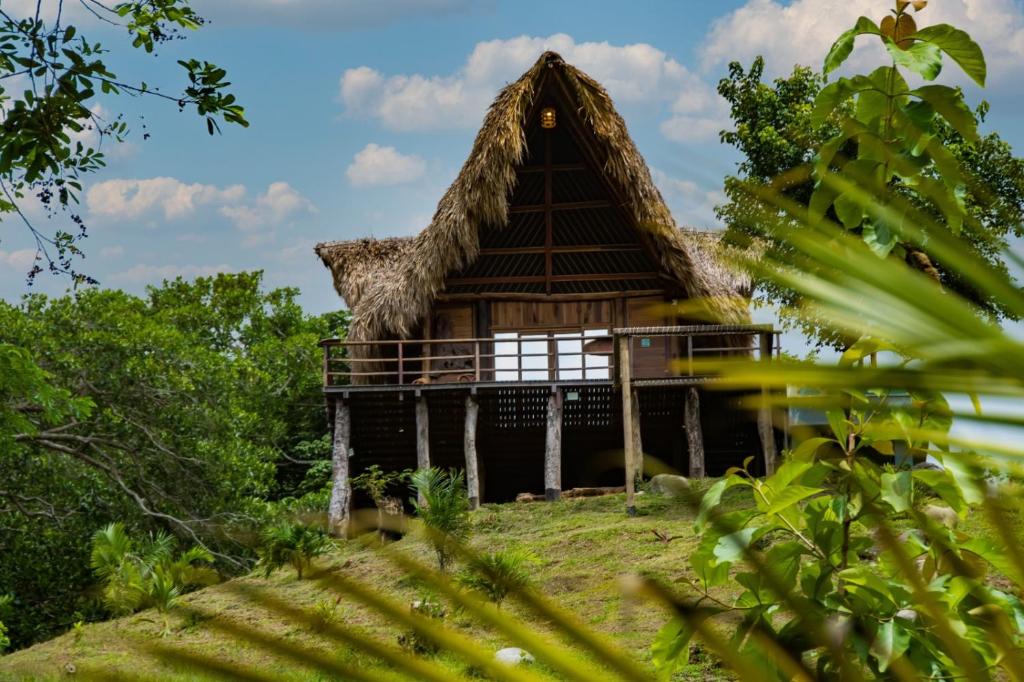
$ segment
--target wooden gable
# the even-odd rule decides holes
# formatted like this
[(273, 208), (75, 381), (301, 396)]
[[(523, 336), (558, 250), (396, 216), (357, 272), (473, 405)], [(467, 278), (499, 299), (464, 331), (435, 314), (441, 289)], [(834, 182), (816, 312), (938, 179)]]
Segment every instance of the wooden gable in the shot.
[[(565, 296), (606, 296), (662, 293), (667, 287), (631, 215), (607, 181), (593, 145), (586, 139), (593, 134), (569, 104), (559, 76), (550, 73), (532, 111), (528, 115), (526, 130), (527, 152), (516, 170), (516, 185), (509, 196), (508, 225), (480, 227), (480, 252), (477, 260), (446, 280), (445, 297), (484, 297), (488, 295)], [(540, 126), (540, 111), (551, 107), (556, 113), (556, 127), (547, 129)]]

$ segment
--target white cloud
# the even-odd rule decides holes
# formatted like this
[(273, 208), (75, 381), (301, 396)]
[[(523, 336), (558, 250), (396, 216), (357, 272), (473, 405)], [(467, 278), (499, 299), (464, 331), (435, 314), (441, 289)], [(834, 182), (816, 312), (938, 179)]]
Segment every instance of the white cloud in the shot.
[(486, 108), (503, 85), (522, 74), (545, 50), (557, 51), (570, 63), (582, 69), (601, 82), (618, 104), (668, 106), (674, 115), (684, 115), (699, 121), (701, 130), (716, 132), (725, 123), (723, 106), (713, 89), (698, 76), (661, 50), (644, 43), (618, 46), (605, 42), (577, 42), (568, 34), (557, 34), (547, 37), (522, 36), (505, 40), (478, 42), (461, 68), (453, 74), (442, 75), (404, 74), (387, 76), (367, 66), (348, 69), (340, 79), (340, 99), (349, 115), (378, 118), (385, 127), (396, 130), (428, 130), (466, 128), (479, 125)]
[(357, 153), (345, 172), (352, 186), (378, 186), (410, 183), (422, 177), (427, 169), (423, 159), (414, 155), (404, 155), (391, 146), (380, 146), (374, 143), (370, 143)]
[[(86, 194), (86, 203), (93, 216), (118, 221), (137, 219), (156, 213), (162, 213), (165, 220), (172, 221), (191, 217), (202, 207), (214, 208), (247, 235), (243, 241), (243, 246), (251, 246), (273, 240), (275, 228), (284, 224), (297, 213), (315, 213), (317, 209), (311, 202), (286, 182), (274, 182), (261, 194), (249, 200), (247, 190), (242, 184), (225, 187), (196, 183), (189, 184), (168, 176), (148, 179), (114, 179), (101, 182), (91, 187)], [(183, 241), (198, 241), (204, 238), (200, 235), (189, 233), (178, 238)]]
[(720, 222), (714, 214), (714, 207), (725, 202), (726, 198), (720, 189), (707, 189), (690, 180), (673, 177), (657, 168), (652, 168), (652, 178), (662, 193), (677, 223), (683, 226), (705, 228), (720, 228)]
[(105, 258), (116, 258), (122, 256), (124, 253), (124, 248), (119, 245), (102, 248), (99, 254)]
[(0, 250), (0, 265), (7, 266), (17, 270), (27, 272), (35, 261), (37, 253), (35, 249), (19, 249), (21, 250), (10, 251)]
[[(758, 54), (765, 56), (767, 70), (772, 74), (788, 73), (795, 63), (820, 68), (828, 49), (839, 34), (853, 25), (858, 16), (864, 15), (879, 21), (888, 6), (875, 0), (797, 0), (784, 4), (776, 0), (749, 0), (746, 4), (714, 22), (708, 37), (700, 51), (703, 66), (708, 69), (734, 59), (747, 63)], [(931, 4), (915, 17), (920, 25), (950, 23), (967, 31), (982, 47), (986, 54), (990, 74), (998, 78), (1017, 68), (1024, 55), (1024, 8), (1014, 0), (943, 0)], [(876, 61), (881, 49), (876, 40), (866, 36), (858, 40), (858, 47), (851, 58), (851, 65), (856, 68)], [(955, 72), (956, 68), (947, 59), (947, 70)]]
[(155, 265), (137, 264), (130, 269), (112, 274), (109, 278), (113, 280), (133, 284), (157, 283), (167, 279), (172, 279), (180, 276), (187, 279), (191, 278), (214, 275), (218, 273), (232, 271), (231, 267), (225, 264), (210, 266), (188, 265)]
[(188, 184), (172, 177), (158, 177), (149, 179), (116, 179), (104, 181), (92, 186), (87, 192), (86, 201), (88, 208), (94, 215), (122, 220), (137, 218), (155, 209), (161, 210), (168, 221), (191, 216), (198, 206), (231, 202), (236, 204), (244, 197), (245, 189), (241, 184), (224, 188), (196, 183)]

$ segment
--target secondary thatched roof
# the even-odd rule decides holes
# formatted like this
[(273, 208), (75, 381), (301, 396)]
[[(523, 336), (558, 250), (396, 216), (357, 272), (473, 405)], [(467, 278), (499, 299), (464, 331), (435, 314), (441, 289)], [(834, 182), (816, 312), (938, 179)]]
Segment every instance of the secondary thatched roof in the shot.
[(700, 299), (722, 322), (746, 323), (749, 281), (725, 268), (717, 257), (712, 235), (679, 231), (609, 95), (599, 83), (548, 51), (519, 79), (502, 90), (490, 108), (468, 158), (454, 182), (441, 199), (431, 224), (415, 237), (322, 243), (316, 246), (316, 253), (333, 272), (335, 287), (354, 313), (349, 338), (360, 340), (409, 337), (442, 291), (447, 277), (475, 260), (479, 251), (478, 231), (483, 226), (505, 226), (508, 219), (508, 198), (516, 180), (516, 168), (526, 152), (525, 122), (546, 70), (552, 69), (575, 99), (581, 119), (593, 132), (606, 177), (619, 188), (644, 238), (650, 241), (663, 275), (678, 284), (690, 299)]

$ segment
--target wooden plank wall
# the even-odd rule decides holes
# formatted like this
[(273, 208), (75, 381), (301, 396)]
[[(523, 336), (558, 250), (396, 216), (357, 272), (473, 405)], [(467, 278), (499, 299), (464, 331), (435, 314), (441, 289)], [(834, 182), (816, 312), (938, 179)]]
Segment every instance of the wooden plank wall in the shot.
[[(633, 376), (639, 378), (660, 378), (669, 376), (669, 355), (670, 341), (668, 337), (633, 338), (631, 353), (633, 360)], [(627, 299), (627, 327), (660, 326), (667, 324), (664, 308), (666, 302), (660, 297)]]
[(491, 304), (491, 317), (492, 331), (523, 331), (533, 329), (558, 329), (605, 328), (611, 329), (614, 325), (612, 300), (597, 300), (595, 301), (570, 301), (552, 302), (530, 301), (498, 301)]

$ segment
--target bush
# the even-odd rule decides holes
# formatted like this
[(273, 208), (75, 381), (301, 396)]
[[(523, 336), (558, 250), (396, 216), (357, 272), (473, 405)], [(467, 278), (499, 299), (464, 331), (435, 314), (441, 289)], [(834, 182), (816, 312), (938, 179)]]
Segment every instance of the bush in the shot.
[(93, 534), (90, 562), (91, 568), (103, 582), (102, 600), (106, 608), (115, 615), (129, 614), (145, 608), (155, 608), (164, 617), (164, 632), (168, 627), (168, 613), (177, 606), (180, 596), (191, 588), (213, 584), (219, 581), (219, 574), (211, 566), (214, 557), (206, 548), (195, 546), (175, 555), (176, 539), (164, 532), (149, 535), (141, 543), (130, 536), (122, 523), (114, 522)]
[(261, 546), (258, 551), (260, 562), (266, 576), (275, 570), (289, 564), (296, 570), (297, 578), (301, 580), (305, 571), (309, 568), (314, 558), (325, 553), (328, 547), (328, 538), (321, 529), (299, 524), (283, 523), (266, 528), (263, 532)]
[(13, 595), (4, 595), (0, 597), (0, 654), (10, 646), (10, 640), (7, 634), (7, 629), (3, 621), (13, 601)]
[(479, 555), (458, 577), (458, 583), (481, 594), (489, 601), (499, 606), (509, 594), (525, 587), (531, 580), (526, 564), (535, 564), (539, 562), (535, 556), (525, 551), (516, 549), (484, 554)]
[(437, 468), (429, 468), (416, 471), (412, 476), (412, 488), (417, 494), (417, 498), (413, 500), (414, 509), (427, 528), (429, 540), (435, 551), (440, 571), (445, 573), (453, 558), (456, 545), (468, 539), (470, 533), (469, 514), (469, 503), (466, 492), (463, 472), (452, 469), (446, 472)]

